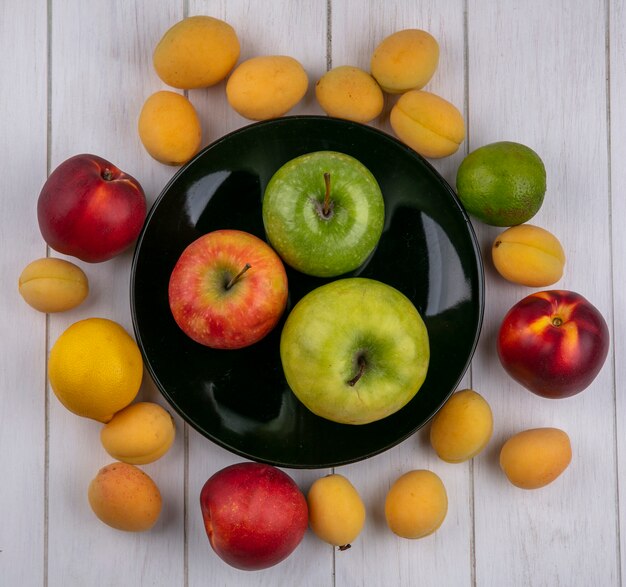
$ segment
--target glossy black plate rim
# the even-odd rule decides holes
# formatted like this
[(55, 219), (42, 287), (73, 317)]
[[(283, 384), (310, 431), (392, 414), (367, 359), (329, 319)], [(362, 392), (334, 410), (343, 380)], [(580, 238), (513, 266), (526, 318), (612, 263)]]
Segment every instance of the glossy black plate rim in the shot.
[[(478, 344), (483, 324), (485, 300), (485, 283), (484, 266), (477, 237), (469, 216), (454, 190), (428, 160), (385, 131), (366, 125), (332, 117), (316, 115), (292, 115), (248, 124), (229, 132), (201, 149), (194, 157), (181, 167), (177, 171), (164, 186), (149, 210), (135, 245), (131, 266), (130, 289), (130, 307), (133, 330), (144, 361), (144, 366), (158, 390), (168, 403), (185, 422), (210, 441), (233, 454), (249, 460), (289, 469), (317, 469), (338, 467), (362, 461), (381, 454), (402, 443), (430, 422), (457, 388), (470, 366)], [(476, 317), (476, 326), (472, 343), (468, 351), (467, 359), (454, 384), (446, 394), (437, 409), (425, 420), (406, 432), (376, 449), (351, 458), (332, 461), (299, 463), (263, 458), (233, 446), (214, 435), (185, 413), (161, 382), (146, 353), (142, 339), (136, 311), (135, 284), (136, 268), (145, 234), (161, 200), (165, 198), (171, 187), (186, 170), (209, 151), (238, 134), (249, 132), (256, 127), (269, 126), (299, 121), (316, 121), (330, 121), (353, 125), (377, 137), (391, 142), (429, 169), (433, 177), (450, 196), (466, 224), (476, 262), (477, 278), (475, 295), (478, 313)]]

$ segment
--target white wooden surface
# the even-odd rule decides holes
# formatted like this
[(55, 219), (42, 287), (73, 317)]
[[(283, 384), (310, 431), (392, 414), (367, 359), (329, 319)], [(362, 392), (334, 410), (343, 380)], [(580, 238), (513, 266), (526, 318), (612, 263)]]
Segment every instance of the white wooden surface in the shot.
[[(506, 0), (499, 2), (484, 0), (265, 0), (1, 0), (0, 5), (0, 153), (0, 173), (0, 287), (3, 312), (0, 327), (0, 585), (11, 587), (303, 585), (310, 586), (555, 586), (620, 586), (626, 563), (626, 513), (624, 491), (626, 484), (626, 347), (623, 342), (626, 311), (626, 265), (623, 220), (626, 216), (626, 14), (622, 0)], [(144, 467), (164, 493), (164, 512), (152, 532), (136, 535), (114, 531), (95, 520), (86, 500), (86, 487), (99, 468), (110, 461), (99, 442), (100, 424), (77, 417), (63, 409), (46, 385), (46, 353), (61, 332), (74, 321), (91, 316), (109, 317), (131, 329), (128, 293), (131, 252), (97, 266), (78, 262), (89, 276), (93, 293), (84, 305), (68, 313), (46, 317), (26, 306), (17, 293), (17, 277), (27, 262), (48, 254), (36, 222), (36, 198), (48, 173), (70, 155), (88, 151), (106, 157), (139, 179), (152, 203), (174, 170), (154, 162), (142, 149), (135, 128), (138, 113), (146, 96), (164, 87), (151, 67), (151, 51), (163, 32), (184, 15), (207, 14), (228, 20), (242, 38), (242, 59), (263, 53), (288, 54), (300, 60), (310, 74), (311, 91), (293, 113), (321, 113), (312, 93), (313, 84), (329, 65), (353, 64), (366, 68), (375, 43), (397, 29), (413, 27), (427, 29), (441, 42), (440, 66), (428, 88), (456, 104), (467, 118), (468, 138), (455, 156), (433, 163), (451, 183), (465, 153), (494, 140), (514, 140), (531, 146), (543, 157), (549, 177), (544, 206), (532, 221), (559, 235), (569, 258), (560, 286), (583, 294), (603, 312), (612, 330), (612, 346), (606, 365), (592, 386), (579, 396), (561, 401), (541, 400), (506, 377), (495, 356), (495, 334), (506, 309), (532, 290), (498, 280), (486, 255), (486, 319), (477, 352), (463, 385), (472, 386), (489, 400), (495, 416), (495, 434), (487, 450), (472, 462), (453, 466), (438, 460), (429, 447), (426, 428), (385, 454), (340, 469), (361, 491), (369, 514), (366, 529), (350, 550), (338, 553), (308, 533), (298, 550), (285, 562), (264, 572), (246, 573), (226, 567), (210, 550), (198, 509), (199, 488), (214, 471), (240, 459), (215, 446), (179, 421), (176, 446), (161, 461)], [(544, 425), (561, 427), (570, 434), (574, 454), (571, 466), (557, 482), (539, 491), (525, 492), (508, 485), (497, 466), (501, 441), (520, 429)], [(400, 540), (386, 529), (383, 512), (384, 494), (397, 475), (414, 468), (430, 468), (441, 476), (449, 493), (449, 515), (438, 533), (419, 541)], [(203, 119), (205, 145), (247, 122), (227, 107), (223, 85), (188, 93)], [(485, 254), (498, 229), (474, 223)], [(290, 471), (303, 490), (325, 471)], [(155, 388), (146, 380), (140, 397), (163, 402)], [(385, 114), (375, 125), (389, 131)]]

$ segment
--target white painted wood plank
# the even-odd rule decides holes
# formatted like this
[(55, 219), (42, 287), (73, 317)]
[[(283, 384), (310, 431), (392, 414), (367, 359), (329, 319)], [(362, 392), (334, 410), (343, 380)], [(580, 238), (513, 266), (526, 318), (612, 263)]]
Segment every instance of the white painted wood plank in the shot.
[(45, 423), (46, 413), (45, 390), (45, 316), (26, 305), (18, 293), (18, 276), (28, 263), (47, 254), (37, 226), (36, 200), (47, 170), (46, 141), (46, 90), (47, 86), (46, 1), (23, 3), (1, 3), (0, 8), (0, 54), (11, 57), (0, 61), (0, 78), (4, 81), (0, 90), (0, 108), (3, 140), (0, 144), (0, 159), (3, 163), (0, 191), (3, 221), (0, 225), (0, 295), (3, 305), (0, 333), (0, 468), (5, 478), (0, 487), (0, 582), (7, 585), (42, 585), (45, 574)]
[(623, 227), (626, 216), (626, 168), (623, 163), (626, 158), (626, 137), (624, 131), (626, 127), (626, 38), (626, 7), (622, 1), (615, 0), (609, 3), (610, 26), (609, 31), (610, 49), (609, 70), (610, 105), (610, 149), (612, 230), (613, 292), (614, 299), (613, 340), (615, 377), (614, 385), (616, 424), (618, 481), (620, 506), (617, 511), (616, 522), (621, 530), (619, 534), (620, 569), (623, 574), (626, 569), (626, 536), (624, 532), (626, 525), (626, 437), (626, 399), (623, 392), (626, 385), (626, 346), (624, 342), (623, 334), (626, 330), (626, 291), (624, 287), (626, 283), (626, 238)]
[[(332, 551), (308, 532), (298, 549), (286, 560), (271, 569), (249, 573), (235, 570), (224, 563), (212, 552), (205, 532), (199, 507), (199, 494), (204, 483), (213, 473), (230, 464), (244, 460), (216, 446), (192, 429), (189, 435), (189, 520), (188, 524), (189, 582), (191, 586), (201, 585), (230, 586), (295, 584), (316, 587), (332, 584)], [(223, 19), (235, 28), (241, 43), (240, 62), (256, 55), (288, 55), (298, 59), (309, 75), (310, 86), (306, 96), (289, 114), (312, 112), (314, 98), (313, 83), (326, 68), (326, 0), (320, 0), (298, 3), (287, 0), (274, 0), (263, 4), (263, 10), (255, 0), (231, 0), (224, 2), (205, 0), (189, 0), (189, 15), (204, 14)], [(211, 88), (189, 92), (190, 98), (196, 107), (203, 122), (205, 133), (205, 144), (251, 122), (234, 112), (227, 103), (225, 93), (225, 82)], [(305, 492), (317, 473), (310, 471), (285, 470)]]
[[(413, 585), (419, 579), (419, 585), (470, 585), (472, 580), (471, 464), (449, 465), (438, 459), (430, 445), (428, 424), (415, 435), (389, 451), (360, 463), (337, 469), (352, 481), (362, 494), (368, 513), (368, 519), (363, 533), (348, 552), (335, 552), (336, 585)], [(374, 0), (333, 1), (332, 8), (332, 66), (353, 65), (369, 71), (370, 58), (377, 44), (389, 34), (407, 28), (419, 28), (429, 31), (440, 43), (440, 61), (436, 73), (425, 89), (443, 97), (464, 111), (464, 27), (463, 5), (459, 2), (429, 2), (411, 3), (398, 1), (381, 3)], [(432, 536), (419, 540), (407, 540), (395, 536), (387, 527), (384, 514), (385, 495), (397, 477), (412, 469), (430, 469), (441, 477), (448, 492), (450, 510), (442, 527)], [(463, 146), (454, 156), (430, 162), (451, 182), (464, 154)], [(393, 135), (387, 116), (398, 96), (387, 96), (384, 113), (372, 124)], [(467, 375), (460, 387), (470, 387)]]
[[(102, 156), (137, 178), (143, 185), (150, 204), (174, 170), (156, 163), (142, 148), (137, 133), (137, 118), (144, 100), (161, 85), (150, 64), (153, 47), (170, 22), (182, 16), (182, 4), (165, 1), (128, 3), (122, 1), (86, 3), (74, 0), (60, 0), (52, 3), (51, 41), (52, 62), (51, 109), (51, 159), (53, 168), (68, 157), (81, 152), (89, 152)], [(50, 397), (50, 440), (49, 585), (118, 585), (147, 584), (167, 587), (184, 583), (184, 437), (182, 423), (178, 420), (178, 437), (172, 450), (158, 462), (142, 467), (156, 482), (163, 496), (163, 509), (160, 520), (150, 532), (137, 534), (116, 531), (99, 522), (90, 510), (87, 499), (87, 487), (99, 468), (112, 461), (101, 446), (99, 438), (101, 424), (68, 413), (51, 392)], [(116, 258), (101, 264), (80, 263), (90, 279), (92, 294), (84, 305), (71, 312), (50, 318), (50, 345), (74, 321), (98, 315), (117, 321), (132, 334), (129, 297), (129, 284), (132, 249)], [(146, 377), (140, 397), (164, 403)]]
[[(495, 413), (495, 432), (491, 450), (475, 463), (476, 582), (482, 585), (614, 585), (619, 583), (617, 553), (614, 398), (611, 358), (593, 384), (584, 393), (566, 400), (548, 400), (534, 396), (506, 376), (495, 354), (495, 340), (500, 321), (510, 306), (533, 290), (505, 282), (496, 276), (489, 260), (490, 244), (500, 229), (478, 226), (488, 271), (485, 323), (479, 350), (473, 364), (474, 383), (485, 392)], [(611, 323), (611, 286), (605, 74), (605, 23), (603, 2), (552, 2), (548, 11), (545, 2), (503, 3), (470, 0), (468, 7), (469, 47), (469, 121), (471, 150), (498, 139), (521, 142), (537, 150), (547, 166), (548, 188), (543, 207), (531, 222), (554, 232), (561, 240), (568, 256), (565, 275), (556, 287), (578, 291), (596, 305)], [(569, 433), (574, 451), (570, 467), (555, 483), (540, 490), (525, 492), (508, 484), (498, 466), (499, 447), (506, 438), (521, 429), (556, 425)]]

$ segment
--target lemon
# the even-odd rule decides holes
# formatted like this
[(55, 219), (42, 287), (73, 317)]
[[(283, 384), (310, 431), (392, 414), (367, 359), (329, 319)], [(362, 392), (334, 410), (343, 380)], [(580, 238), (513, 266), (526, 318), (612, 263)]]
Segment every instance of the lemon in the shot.
[(486, 145), (475, 150), (464, 159), (458, 169), (456, 183), (458, 196), (468, 213), (487, 224), (497, 226), (512, 226), (522, 224), (534, 216), (542, 205), (546, 189), (546, 173), (544, 164), (536, 152), (524, 145), (513, 142), (503, 141)]
[(81, 416), (104, 422), (110, 421), (114, 414), (131, 403), (139, 391), (143, 374), (143, 366), (141, 354), (136, 343), (122, 326), (111, 320), (100, 318), (89, 318), (75, 323), (66, 329), (57, 340), (50, 351), (48, 367), (48, 375), (51, 387), (57, 397), (67, 409)]

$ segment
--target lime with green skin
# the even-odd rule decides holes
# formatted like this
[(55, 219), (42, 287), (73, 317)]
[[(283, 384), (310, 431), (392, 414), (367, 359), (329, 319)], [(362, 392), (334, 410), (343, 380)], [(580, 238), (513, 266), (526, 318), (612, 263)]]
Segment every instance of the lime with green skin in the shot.
[(405, 406), (417, 393), (426, 377), (430, 356), (429, 338), (425, 324), (412, 302), (398, 290), (382, 282), (365, 278), (344, 278), (330, 282), (311, 291), (297, 303), (288, 316), (281, 335), (280, 356), (287, 383), (298, 399), (313, 413), (329, 420), (346, 424), (364, 424), (385, 418)]
[(321, 277), (330, 277), (344, 274), (359, 267), (374, 250), (381, 236), (384, 224), (384, 200), (379, 186), (373, 174), (358, 160), (344, 153), (329, 151), (319, 151), (306, 154), (291, 160), (278, 169), (270, 180), (265, 191), (262, 206), (263, 221), (268, 239), (285, 263), (305, 274)]
[(457, 194), (467, 212), (484, 223), (495, 226), (513, 226), (525, 223), (538, 212), (543, 202), (546, 189), (546, 172), (544, 164), (536, 152), (524, 145), (514, 142), (502, 141), (486, 145), (475, 150), (464, 159), (459, 167), (456, 180)]

